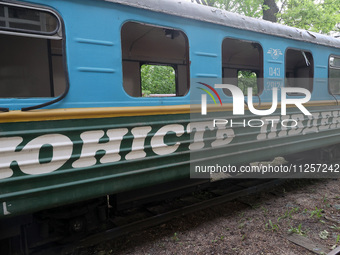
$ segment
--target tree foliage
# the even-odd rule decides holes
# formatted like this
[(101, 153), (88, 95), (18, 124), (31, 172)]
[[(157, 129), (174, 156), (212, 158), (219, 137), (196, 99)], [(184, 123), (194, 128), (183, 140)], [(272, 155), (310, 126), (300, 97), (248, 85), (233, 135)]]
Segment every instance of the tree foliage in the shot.
[(145, 65), (147, 64), (141, 66), (141, 76), (142, 92), (143, 96), (147, 96), (151, 94), (176, 94), (176, 84), (175, 71), (172, 66), (158, 65)]
[(337, 27), (337, 24), (340, 23), (340, 0), (325, 0), (321, 1), (305, 0), (288, 0), (283, 3), (281, 10), (277, 15), (279, 22), (287, 25), (304, 29), (312, 31), (326, 34), (332, 31), (339, 31), (339, 27)]
[(239, 0), (195, 0), (202, 4), (209, 5), (229, 11), (252, 17), (259, 18), (299, 28), (321, 33), (327, 34), (333, 31), (340, 31), (338, 25), (340, 22), (340, 0), (281, 0), (283, 1), (275, 0), (247, 0), (243, 1)]
[[(264, 6), (264, 0), (246, 0), (242, 1), (238, 0), (210, 0), (210, 5), (218, 8), (233, 12), (247, 16), (258, 18), (262, 18), (263, 16), (263, 9), (267, 9), (268, 8)], [(212, 1), (214, 1), (213, 5)]]
[(256, 73), (246, 70), (240, 70), (238, 73), (238, 87), (242, 90), (244, 95), (247, 95), (248, 93), (248, 88), (251, 87), (253, 91), (253, 95), (257, 95), (258, 94), (257, 77)]

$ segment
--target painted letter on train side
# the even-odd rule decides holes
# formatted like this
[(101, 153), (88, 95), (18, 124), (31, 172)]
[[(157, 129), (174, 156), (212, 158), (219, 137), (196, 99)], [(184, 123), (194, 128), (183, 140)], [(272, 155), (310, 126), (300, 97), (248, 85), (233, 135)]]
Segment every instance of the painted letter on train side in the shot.
[[(32, 175), (48, 173), (52, 172), (60, 168), (71, 157), (73, 148), (73, 143), (67, 136), (59, 134), (50, 134), (48, 135), (43, 135), (36, 138), (27, 143), (20, 151), (16, 151), (17, 148), (24, 139), (20, 137), (8, 137), (0, 139), (0, 147), (2, 151), (0, 159), (0, 179), (11, 177), (14, 173), (10, 167), (13, 161), (16, 161), (21, 171), (24, 173)], [(41, 162), (40, 158), (43, 146), (48, 145), (52, 147), (52, 151), (51, 158), (41, 158), (48, 162)]]
[(128, 132), (128, 128), (123, 128), (119, 129), (112, 129), (107, 131), (106, 133), (110, 141), (104, 142), (100, 142), (100, 139), (104, 136), (105, 132), (102, 130), (87, 131), (82, 133), (80, 136), (83, 141), (83, 144), (81, 152), (80, 158), (74, 162), (73, 162), (72, 166), (75, 168), (86, 167), (96, 165), (97, 161), (95, 157), (96, 153), (101, 150), (105, 151), (105, 155), (100, 159), (100, 163), (106, 163), (119, 161), (122, 158), (119, 154), (121, 142), (124, 135)]
[(163, 155), (170, 154), (176, 151), (181, 143), (177, 142), (175, 144), (171, 145), (166, 144), (164, 141), (165, 136), (170, 132), (174, 132), (175, 133), (177, 137), (179, 137), (184, 134), (184, 128), (182, 125), (178, 124), (170, 124), (172, 125), (167, 125), (160, 128), (151, 139), (151, 145), (154, 152), (159, 155)]

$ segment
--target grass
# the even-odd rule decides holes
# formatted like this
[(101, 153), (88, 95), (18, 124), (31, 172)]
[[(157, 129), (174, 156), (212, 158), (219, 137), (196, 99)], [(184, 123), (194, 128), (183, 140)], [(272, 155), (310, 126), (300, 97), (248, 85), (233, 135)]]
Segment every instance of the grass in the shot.
[(338, 243), (339, 243), (340, 239), (340, 235), (338, 234), (337, 236), (336, 243), (332, 246), (331, 250), (332, 248), (332, 250), (336, 248)]
[(304, 236), (305, 235), (305, 231), (302, 230), (302, 224), (299, 224), (297, 228), (291, 226), (289, 230), (288, 228), (288, 233), (291, 234), (295, 233), (296, 234)]
[(274, 231), (278, 231), (279, 230), (279, 226), (277, 224), (273, 224), (271, 220), (269, 220), (269, 222), (265, 224), (266, 229)]
[(178, 243), (179, 239), (176, 232), (175, 232), (172, 238), (176, 243), (177, 241)]
[(246, 222), (243, 222), (239, 224), (238, 228), (241, 229), (246, 225)]
[(319, 219), (323, 216), (322, 213), (323, 209), (319, 209), (316, 207), (315, 206), (315, 210), (311, 212), (310, 218), (313, 218), (314, 216)]
[(331, 225), (333, 226), (329, 226), (330, 228), (336, 230), (336, 231), (340, 231), (340, 227), (335, 224)]
[(282, 219), (288, 218), (290, 219), (292, 218), (292, 214), (295, 213), (297, 213), (299, 211), (299, 207), (295, 207), (290, 210), (286, 210), (285, 214), (279, 217), (278, 216), (277, 222), (278, 222)]
[(265, 216), (268, 212), (268, 209), (262, 206), (261, 207), (262, 212), (263, 210), (263, 212)]

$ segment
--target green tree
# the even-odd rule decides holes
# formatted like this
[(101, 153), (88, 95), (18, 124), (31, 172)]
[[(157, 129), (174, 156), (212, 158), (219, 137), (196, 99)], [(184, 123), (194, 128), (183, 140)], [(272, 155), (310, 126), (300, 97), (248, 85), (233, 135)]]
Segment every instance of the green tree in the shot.
[(277, 15), (279, 22), (287, 25), (304, 29), (312, 31), (326, 34), (332, 31), (339, 31), (339, 27), (337, 27), (337, 24), (340, 23), (340, 0), (325, 0), (321, 1), (307, 0), (286, 0), (282, 5), (281, 11)]
[(239, 0), (195, 0), (199, 3), (212, 6), (247, 16), (263, 19), (299, 28), (321, 33), (327, 34), (333, 31), (340, 31), (338, 25), (340, 22), (340, 0), (285, 0), (281, 1), (275, 0), (247, 0), (243, 1)]
[(143, 96), (147, 96), (150, 94), (176, 94), (176, 80), (175, 71), (172, 66), (158, 65), (148, 65), (146, 64), (141, 66), (141, 76), (142, 92)]
[[(270, 9), (269, 5), (274, 7), (270, 11), (276, 10), (278, 11), (275, 0), (246, 0), (242, 1), (238, 0), (196, 0), (196, 2), (205, 5), (207, 5), (215, 7), (226, 10), (232, 12), (251, 17), (260, 18), (264, 18), (264, 13), (268, 13)], [(272, 16), (277, 17), (273, 13)]]
[(246, 70), (240, 70), (238, 73), (238, 87), (242, 90), (244, 95), (247, 95), (248, 93), (248, 87), (251, 87), (253, 92), (253, 95), (257, 95), (258, 94), (257, 85), (257, 76), (254, 72)]

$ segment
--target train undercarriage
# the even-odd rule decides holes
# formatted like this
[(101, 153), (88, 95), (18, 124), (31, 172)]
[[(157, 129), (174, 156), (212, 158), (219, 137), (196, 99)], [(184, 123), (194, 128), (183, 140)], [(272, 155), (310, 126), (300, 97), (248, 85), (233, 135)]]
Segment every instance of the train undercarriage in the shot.
[[(140, 189), (98, 198), (45, 210), (30, 214), (7, 218), (0, 221), (0, 245), (2, 253), (11, 255), (20, 254), (39, 254), (40, 251), (48, 249), (53, 246), (60, 247), (81, 239), (91, 234), (107, 230), (109, 228), (115, 227), (114, 219), (124, 210), (180, 196), (186, 194), (203, 190), (212, 185), (211, 181), (204, 179), (193, 179), (191, 180), (181, 180), (153, 186)], [(307, 151), (291, 155), (286, 155), (285, 158), (288, 162), (297, 162), (332, 163), (340, 161), (340, 144)], [(236, 181), (240, 179), (232, 179), (231, 181)]]

